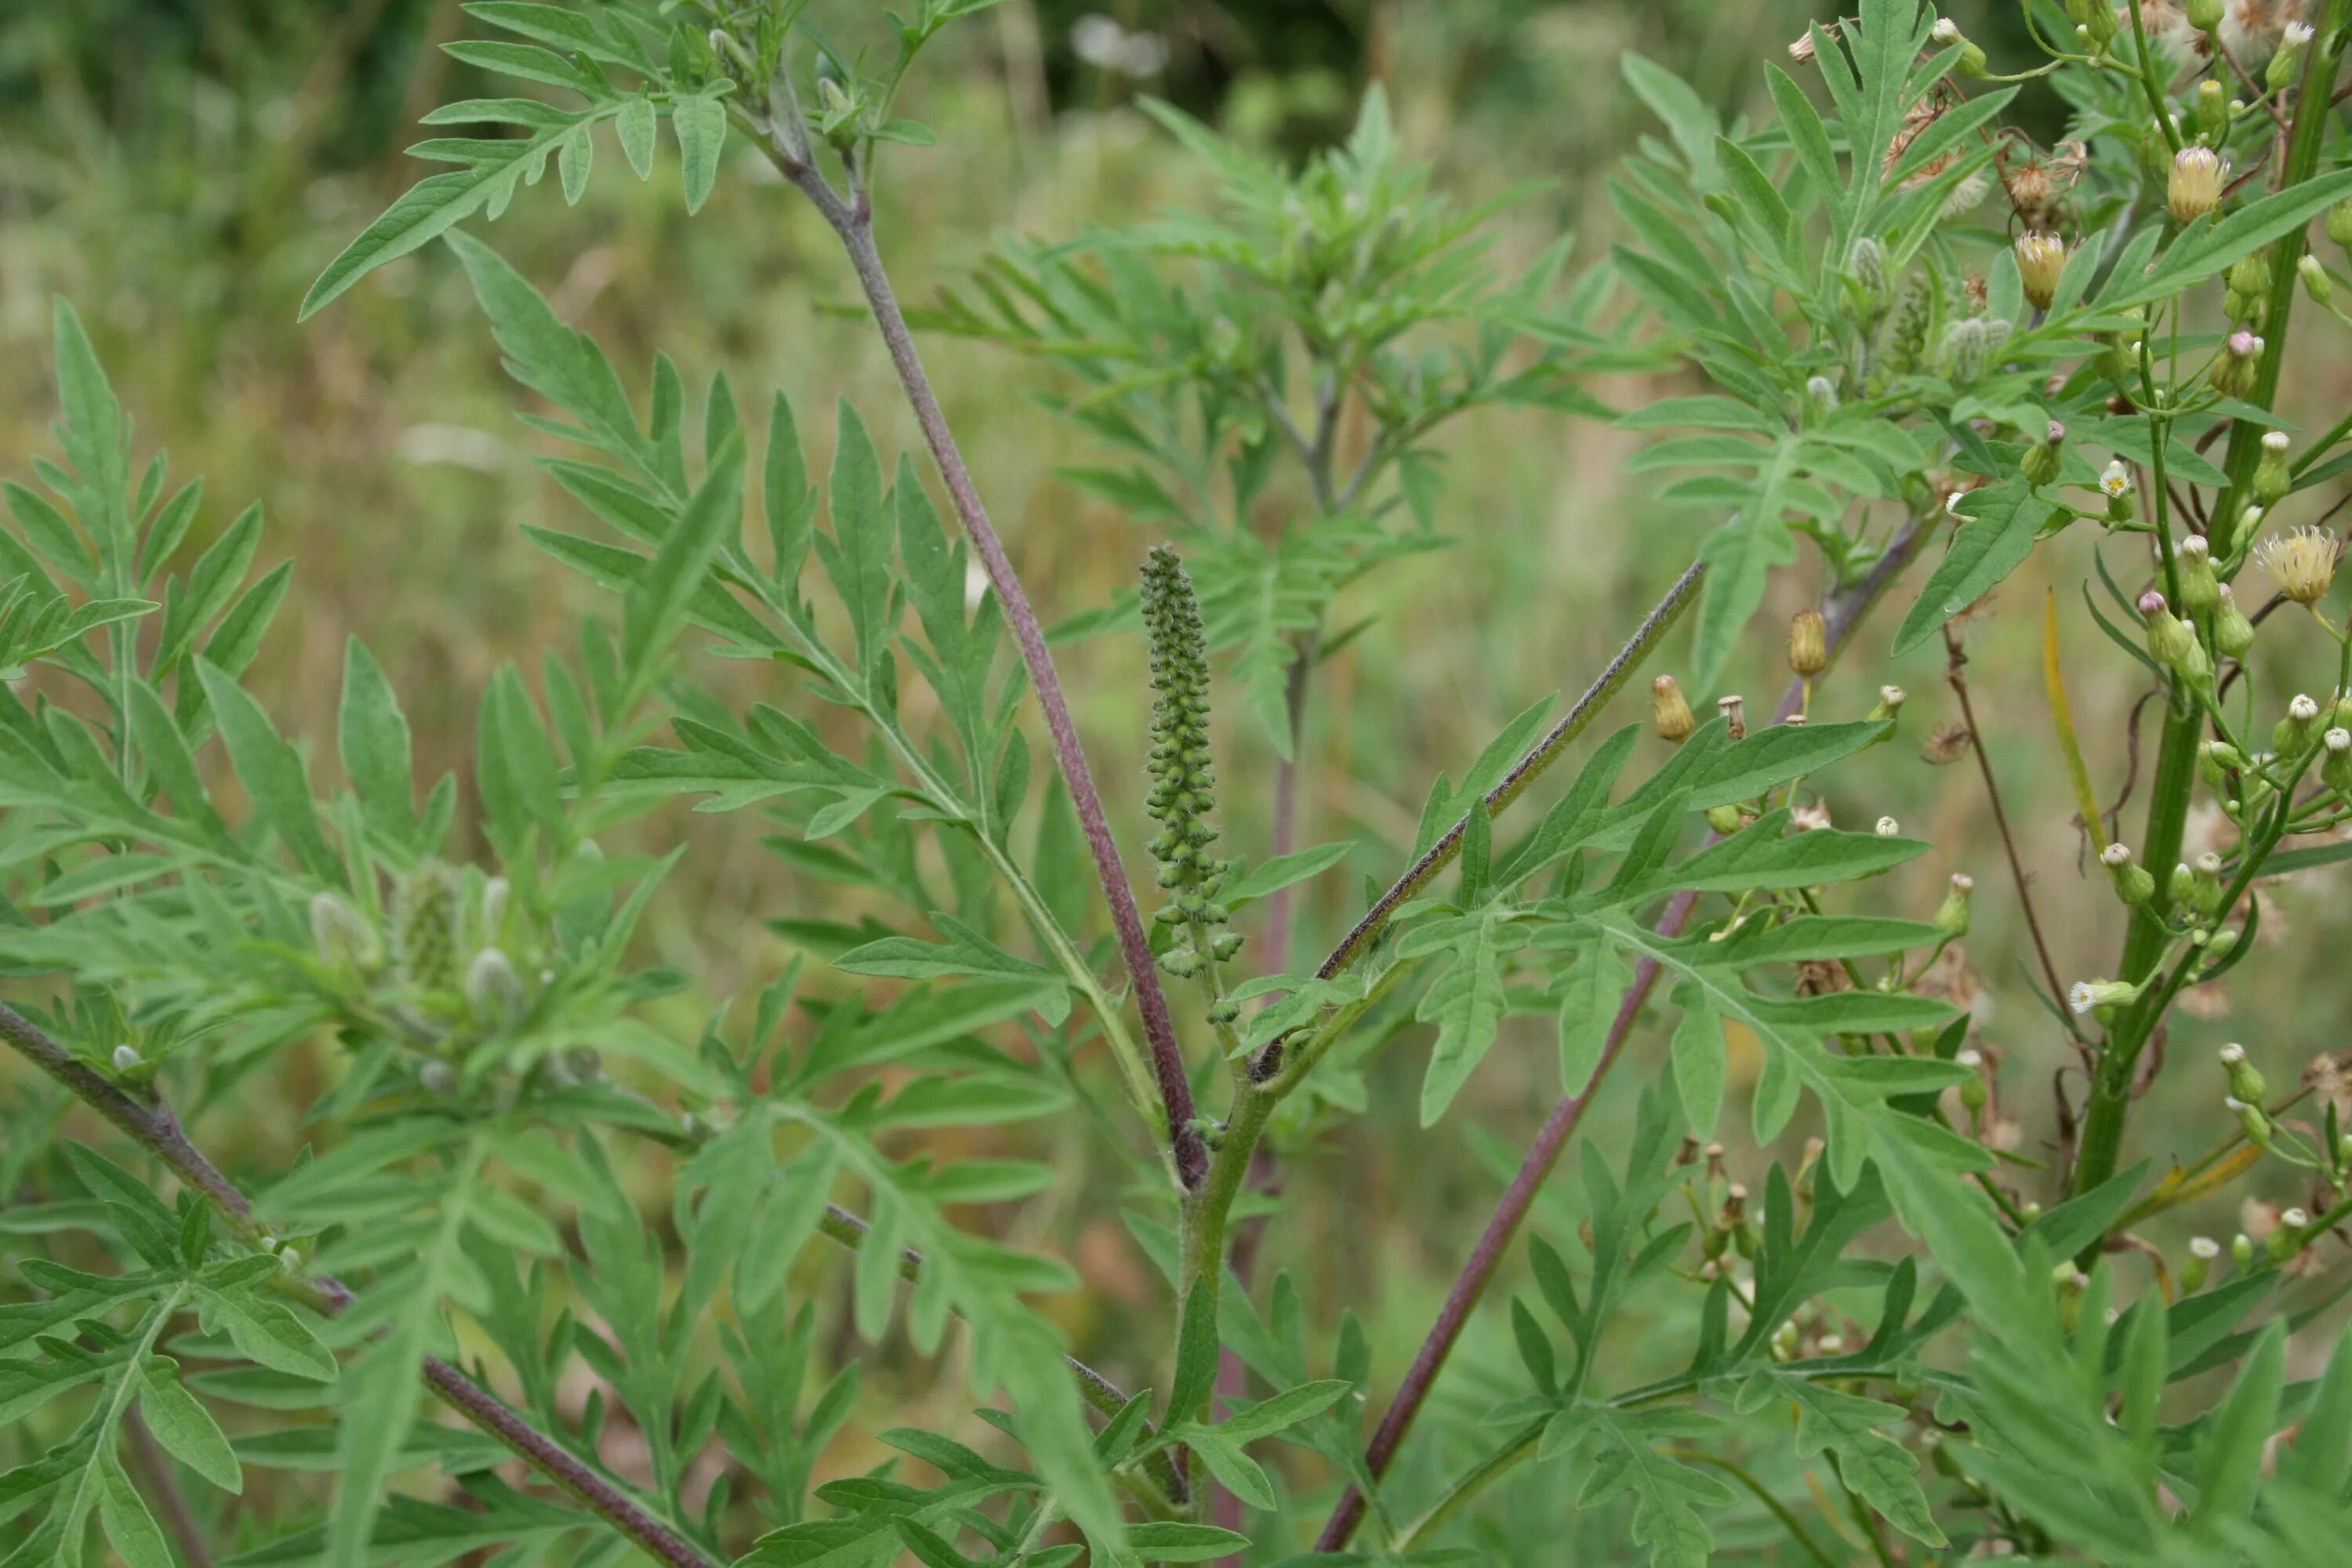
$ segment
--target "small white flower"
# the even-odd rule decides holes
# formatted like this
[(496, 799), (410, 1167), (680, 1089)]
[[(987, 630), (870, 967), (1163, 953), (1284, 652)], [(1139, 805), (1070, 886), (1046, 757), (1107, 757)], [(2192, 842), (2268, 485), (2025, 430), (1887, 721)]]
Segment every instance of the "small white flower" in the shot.
[(2111, 460), (2103, 471), (2098, 481), (2100, 489), (2111, 499), (2119, 499), (2130, 493), (2133, 487), (2128, 470), (2120, 459)]
[(2226, 1109), (2234, 1113), (2239, 1113), (2253, 1109), (2249, 1102), (2242, 1100), (2233, 1095), (2225, 1097), (2224, 1104)]
[(1981, 1053), (1973, 1048), (1966, 1048), (1958, 1052), (1953, 1058), (1955, 1064), (1974, 1071), (1982, 1065)]
[(1875, 831), (1878, 837), (1890, 837), (1897, 836), (1900, 831), (1899, 825), (1896, 819), (1890, 816), (1884, 816), (1875, 824)]
[(2223, 1046), (2219, 1052), (2220, 1061), (2226, 1067), (2234, 1068), (2243, 1063), (2246, 1059), (2246, 1053), (2242, 1044), (2231, 1043)]
[(2318, 718), (2319, 710), (2316, 701), (2307, 694), (2298, 694), (2290, 701), (2289, 715), (2298, 722), (2309, 722)]
[(2288, 50), (2299, 49), (2308, 45), (2314, 37), (2314, 28), (2310, 24), (2299, 21), (2287, 23), (2282, 35), (2282, 46)]
[(2306, 1211), (2299, 1207), (2290, 1207), (2280, 1215), (2280, 1224), (2287, 1229), (2299, 1231), (2309, 1225), (2310, 1217)]
[(2352, 731), (2341, 727), (2335, 727), (2328, 730), (2323, 738), (2324, 747), (2332, 754), (2340, 755), (2352, 750)]
[(2284, 431), (2273, 429), (2264, 434), (2261, 444), (2267, 454), (2282, 458), (2285, 456), (2291, 445), (2290, 438)]
[(2218, 1258), (2221, 1250), (2219, 1243), (2210, 1237), (2199, 1236), (2191, 1238), (2188, 1247), (2194, 1257), (2209, 1261)]
[(1950, 879), (1949, 886), (1954, 891), (1965, 894), (1973, 891), (1973, 878), (1966, 873), (1955, 873)]
[(1947, 47), (1958, 41), (1961, 35), (1957, 24), (1950, 17), (1938, 17), (1931, 28), (1930, 40), (1940, 47)]
[(1881, 686), (1879, 692), (1880, 700), (1890, 711), (1899, 710), (1907, 699), (1903, 687), (1890, 684)]
[(2070, 988), (2067, 998), (2069, 1009), (2078, 1016), (2088, 1014), (2097, 1003), (2091, 984), (2087, 982), (2077, 982)]

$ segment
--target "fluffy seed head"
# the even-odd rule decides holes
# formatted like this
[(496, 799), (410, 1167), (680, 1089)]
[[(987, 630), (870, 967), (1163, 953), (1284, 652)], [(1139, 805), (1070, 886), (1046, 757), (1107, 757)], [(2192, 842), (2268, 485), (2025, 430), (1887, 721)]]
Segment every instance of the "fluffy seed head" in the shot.
[(2266, 538), (2254, 547), (2254, 560), (2273, 579), (2282, 594), (2296, 603), (2310, 605), (2324, 597), (2332, 583), (2339, 550), (2338, 539), (2331, 530), (2308, 526)]
[(2218, 153), (2204, 146), (2183, 147), (2174, 157), (2167, 185), (2167, 210), (2176, 221), (2185, 224), (2213, 211), (2220, 202), (2227, 169)]

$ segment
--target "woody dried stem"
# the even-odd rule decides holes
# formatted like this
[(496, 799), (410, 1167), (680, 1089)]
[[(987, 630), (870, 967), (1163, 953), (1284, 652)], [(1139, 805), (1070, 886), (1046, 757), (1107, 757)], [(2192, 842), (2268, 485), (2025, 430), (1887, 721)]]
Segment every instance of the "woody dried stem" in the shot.
[[(265, 1233), (245, 1194), (188, 1140), (177, 1118), (160, 1099), (136, 1099), (73, 1056), (67, 1048), (14, 1009), (0, 1005), (0, 1038), (163, 1162), (184, 1185), (201, 1196), (247, 1242), (259, 1245)], [(430, 1355), (422, 1361), (422, 1380), (445, 1403), (667, 1568), (717, 1568), (713, 1561), (451, 1364)], [(352, 1303), (353, 1293), (331, 1275), (289, 1280), (289, 1289), (321, 1313), (338, 1314)]]
[(1188, 1191), (1198, 1189), (1208, 1172), (1208, 1152), (1197, 1126), (1191, 1086), (1138, 908), (1037, 616), (987, 513), (928, 376), (875, 242), (871, 203), (861, 189), (844, 198), (801, 148), (788, 141), (779, 121), (763, 141), (771, 158), (823, 216), (843, 246), (959, 520), (971, 541), (1021, 652), (1110, 913), (1121, 953), (1136, 994), (1165, 1122), (1171, 1160), (1178, 1183)]

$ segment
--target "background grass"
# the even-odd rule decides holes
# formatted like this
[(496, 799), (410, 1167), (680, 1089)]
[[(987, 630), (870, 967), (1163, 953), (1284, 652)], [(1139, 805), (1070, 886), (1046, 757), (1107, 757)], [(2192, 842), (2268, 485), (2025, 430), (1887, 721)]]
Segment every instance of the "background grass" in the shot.
[[(294, 594), (250, 679), (287, 729), (327, 762), (343, 638), (361, 634), (386, 664), (415, 724), (420, 768), (467, 773), (477, 695), (496, 665), (565, 646), (579, 617), (612, 606), (527, 544), (522, 524), (573, 525), (576, 510), (528, 461), (533, 445), (462, 277), (440, 247), (381, 272), (306, 328), (292, 320), (308, 279), (415, 172), (396, 153), (418, 111), (466, 91), (435, 45), (466, 26), (446, 0), (319, 5), (283, 0), (116, 0), (0, 20), (0, 470), (21, 475), (49, 441), (48, 300), (63, 293), (83, 312), (142, 435), (209, 485), (198, 543), (257, 499), (271, 519), (263, 560), (298, 559)], [(1462, 769), (1502, 721), (1546, 690), (1580, 689), (1719, 518), (1657, 506), (1622, 468), (1636, 439), (1598, 424), (1509, 412), (1450, 426), (1444, 526), (1455, 544), (1350, 591), (1336, 619), (1378, 623), (1321, 672), (1307, 751), (1302, 842), (1362, 841), (1304, 900), (1301, 942), (1329, 941), (1360, 908), (1359, 882), (1392, 874), (1432, 775)], [(1364, 81), (1388, 83), (1403, 139), (1465, 202), (1533, 178), (1550, 184), (1501, 221), (1502, 253), (1524, 259), (1567, 228), (1589, 265), (1612, 238), (1603, 184), (1614, 151), (1650, 131), (1615, 65), (1633, 47), (1688, 76), (1728, 117), (1761, 102), (1760, 64), (1802, 25), (1791, 3), (1536, 4), (1529, 0), (1223, 6), (1195, 2), (1110, 7), (1171, 44), (1161, 89), (1238, 135), (1294, 153), (1343, 129)], [(815, 219), (739, 146), (709, 209), (688, 224), (667, 163), (646, 186), (604, 168), (579, 208), (526, 198), (489, 237), (637, 378), (658, 345), (697, 383), (723, 368), (749, 406), (784, 387), (819, 449), (837, 395), (859, 405), (887, 455), (914, 437), (876, 342), (840, 310), (850, 280)], [(943, 132), (940, 149), (898, 157), (881, 226), (904, 295), (920, 301), (977, 258), (998, 229), (1055, 237), (1204, 197), (1203, 174), (1129, 106), (1136, 85), (1084, 66), (1067, 42), (1079, 7), (1012, 0), (930, 63), (912, 110)], [(1291, 1273), (1325, 1331), (1348, 1306), (1366, 1320), (1383, 1390), (1401, 1367), (1558, 1083), (1547, 1020), (1516, 1020), (1445, 1125), (1423, 1135), (1413, 1116), (1426, 1040), (1412, 1030), (1370, 1064), (1370, 1110), (1294, 1157), (1265, 1256)], [(1939, 850), (1873, 889), (1878, 910), (1926, 918), (1956, 869), (1979, 880), (1969, 984), (2021, 1157), (2046, 1158), (2057, 1128), (2052, 1080), (2070, 1058), (2021, 980), (2029, 952), (1975, 768), (1921, 762), (1921, 741), (1956, 716), (1937, 647), (1891, 661), (1882, 650), (1923, 569), (1824, 683), (1816, 711), (1859, 717), (1887, 680), (1911, 690), (1900, 738), (1824, 781), (1841, 826), (1893, 816)], [(2103, 795), (2125, 780), (2136, 668), (2100, 640), (2079, 609), (2092, 541), (2073, 535), (2038, 555), (1967, 627), (1970, 680), (2062, 977), (2100, 973), (2120, 942), (2119, 910), (2082, 851), (2040, 691), (2039, 626), (2044, 590), (2058, 592), (2077, 719)], [(1055, 477), (1101, 454), (1026, 396), (1041, 373), (985, 347), (934, 341), (925, 350), (986, 497), (1048, 621), (1096, 605), (1126, 582), (1152, 536)], [(2242, 1037), (2276, 1084), (2338, 1044), (2352, 1007), (2337, 873), (2286, 889), (2219, 1018), (2178, 1020), (2162, 1079), (2133, 1127), (2134, 1157), (2195, 1152), (2226, 1132), (2212, 1047)], [(752, 850), (754, 819), (667, 814), (650, 831), (696, 840), (646, 929), (646, 954), (698, 976), (677, 1019), (771, 979), (788, 955), (763, 919), (834, 914), (831, 893)], [(1117, 1163), (1096, 1140), (1038, 1140), (1073, 1179), (1002, 1225), (1074, 1260), (1090, 1288), (1057, 1307), (1085, 1354), (1124, 1381), (1149, 1383), (1165, 1339), (1157, 1283), (1118, 1218)], [(1137, 857), (1144, 701), (1137, 648), (1091, 642), (1069, 676), (1084, 733)], [(280, 1082), (250, 1081), (205, 1119), (247, 1169), (274, 1169), (296, 1143), (319, 1062)], [(1264, 841), (1272, 757), (1246, 725), (1220, 727), (1229, 842), (1253, 854)], [(1779, 581), (1730, 677), (1765, 707), (1781, 688), (1780, 627), (1817, 591), (1810, 561)], [(866, 1411), (953, 1420), (954, 1384), (899, 1348), (877, 1356)], [(2289, 359), (2289, 415), (2340, 407), (2352, 387), (2338, 326), (2316, 321)], [(1467, 1410), (1521, 1379), (1500, 1331), (1468, 1341), (1440, 1401)], [(1645, 1029), (1591, 1126), (1603, 1141), (1662, 1059), (1663, 1034)], [(1562, 1502), (1538, 1479), (1514, 1490), (1513, 1529), (1550, 1529)], [(1627, 376), (1595, 389), (1621, 407), (1693, 386)], [(712, 677), (791, 707), (781, 676), (735, 667)], [(1578, 1223), (1571, 1184), (1557, 1181), (1538, 1220), (1558, 1234)], [(2161, 1233), (2238, 1229), (2231, 1195)], [(2282, 622), (2277, 637), (2324, 679), (2317, 637)], [(845, 1283), (822, 1258), (803, 1267), (821, 1295)], [(1956, 8), (1980, 38), (2001, 25)]]

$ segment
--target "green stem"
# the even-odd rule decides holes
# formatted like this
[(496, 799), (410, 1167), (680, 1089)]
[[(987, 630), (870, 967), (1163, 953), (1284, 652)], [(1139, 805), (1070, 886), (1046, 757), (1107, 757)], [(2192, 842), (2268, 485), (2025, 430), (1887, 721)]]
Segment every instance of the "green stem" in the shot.
[[(2200, 711), (2192, 701), (2186, 712), (2168, 707), (2158, 755), (2141, 858), (2159, 878), (2159, 896), (2132, 917), (2117, 978), (2137, 984), (2153, 973), (2165, 943), (2163, 877), (2178, 858), (2194, 784), (2196, 753), (2201, 731)], [(2108, 1179), (2117, 1168), (2137, 1062), (2169, 996), (2157, 994), (2128, 1008), (2108, 1033), (2084, 1116), (2072, 1185), (2075, 1193), (2089, 1192)], [(2289, 189), (2312, 178), (2328, 130), (2330, 100), (2341, 59), (2341, 39), (2352, 0), (2331, 0), (2317, 33), (2296, 108), (2279, 189)], [(2264, 322), (2264, 345), (2249, 403), (2264, 409), (2274, 406), (2305, 243), (2299, 229), (2273, 243)], [(2262, 427), (2242, 419), (2232, 428), (2224, 467), (2230, 481), (2217, 516), (2234, 527), (2261, 454)]]

